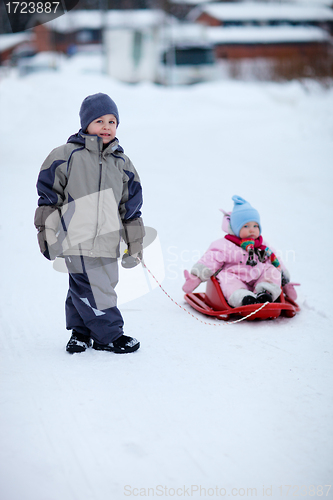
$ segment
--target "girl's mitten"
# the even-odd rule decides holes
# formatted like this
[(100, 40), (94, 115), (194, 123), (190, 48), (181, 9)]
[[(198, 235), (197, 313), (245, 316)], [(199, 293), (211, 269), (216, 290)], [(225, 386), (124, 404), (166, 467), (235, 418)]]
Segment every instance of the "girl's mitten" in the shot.
[(182, 290), (186, 293), (190, 293), (195, 289), (198, 287), (201, 282), (200, 278), (192, 274), (191, 274), (186, 270), (184, 271), (185, 281), (186, 279), (184, 286), (183, 284)]

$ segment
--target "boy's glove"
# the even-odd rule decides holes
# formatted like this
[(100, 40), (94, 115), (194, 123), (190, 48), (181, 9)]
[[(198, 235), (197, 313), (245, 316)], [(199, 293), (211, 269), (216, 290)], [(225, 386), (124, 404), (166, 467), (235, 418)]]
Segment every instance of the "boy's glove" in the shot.
[(145, 229), (141, 217), (137, 218), (128, 220), (123, 220), (123, 233), (122, 235), (124, 240), (127, 245), (129, 254), (133, 256), (142, 252), (143, 248), (143, 239), (145, 235)]
[(142, 259), (142, 252), (139, 252), (131, 256), (127, 248), (123, 255), (121, 262), (122, 267), (128, 269), (136, 267), (140, 262)]
[(185, 283), (182, 288), (182, 290), (186, 293), (190, 293), (200, 285), (201, 281), (198, 277), (192, 274), (191, 274), (186, 270), (184, 270), (185, 282)]
[(62, 253), (62, 248), (56, 235), (56, 230), (60, 221), (60, 216), (58, 207), (54, 206), (40, 206), (35, 210), (34, 224), (38, 232), (37, 237), (41, 253), (49, 260), (53, 260)]

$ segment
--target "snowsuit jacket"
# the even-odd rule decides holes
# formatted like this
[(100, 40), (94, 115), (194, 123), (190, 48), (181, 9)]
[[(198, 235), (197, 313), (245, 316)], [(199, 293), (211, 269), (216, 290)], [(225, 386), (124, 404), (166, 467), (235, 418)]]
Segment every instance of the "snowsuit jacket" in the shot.
[[(192, 268), (191, 273), (201, 279), (201, 281), (206, 281), (219, 270), (228, 271), (242, 277), (243, 281), (251, 281), (253, 274), (252, 267), (246, 264), (249, 255), (245, 250), (225, 238), (221, 238), (212, 243), (206, 252)], [(231, 212), (225, 212), (223, 209), (224, 215), (222, 225), (222, 230), (229, 234), (233, 234), (230, 227), (230, 218)], [(257, 263), (256, 268), (257, 274), (262, 274), (266, 266), (271, 266), (268, 256), (264, 262), (260, 262), (256, 254), (254, 258)], [(279, 258), (281, 270), (290, 275), (282, 261)], [(264, 240), (262, 244), (272, 249)]]
[[(219, 270), (228, 271), (240, 275), (244, 281), (252, 281), (253, 267), (246, 264), (249, 255), (248, 252), (225, 238), (221, 238), (212, 243), (205, 253), (193, 267), (191, 271), (192, 274), (199, 277), (202, 281), (206, 281), (215, 273)], [(258, 263), (255, 267), (258, 274), (261, 274), (266, 266), (270, 266), (273, 267), (268, 256), (264, 262), (260, 262), (257, 255), (255, 253), (254, 260)], [(285, 269), (284, 265), (281, 262), (281, 269)], [(264, 240), (263, 245), (268, 246)]]
[(274, 301), (281, 294), (281, 272), (282, 268), (275, 268), (267, 255), (263, 263), (256, 253), (253, 259), (257, 264), (253, 266), (246, 264), (249, 256), (248, 252), (229, 240), (223, 238), (212, 243), (207, 251), (192, 269), (191, 273), (203, 281), (208, 280), (214, 273), (218, 272), (217, 277), (224, 295), (229, 304), (236, 308), (239, 304), (238, 301), (244, 297), (244, 289), (257, 293), (261, 291), (269, 291), (272, 295)]
[(81, 131), (68, 139), (67, 143), (53, 150), (42, 164), (37, 183), (37, 190), (39, 195), (38, 206), (35, 215), (35, 225), (38, 230), (38, 240), (41, 251), (45, 257), (51, 260), (58, 256), (73, 255), (119, 258), (119, 244), (122, 236), (128, 246), (130, 254), (138, 252), (142, 249), (142, 242), (144, 234), (144, 228), (141, 216), (142, 196), (142, 188), (138, 174), (116, 138), (104, 149), (102, 141), (98, 136), (85, 134)]

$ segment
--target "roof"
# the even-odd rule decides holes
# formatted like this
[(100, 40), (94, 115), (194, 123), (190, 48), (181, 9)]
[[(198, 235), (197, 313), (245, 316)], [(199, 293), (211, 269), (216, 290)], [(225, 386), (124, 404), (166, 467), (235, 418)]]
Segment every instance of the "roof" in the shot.
[(168, 17), (162, 10), (152, 9), (143, 9), (129, 10), (112, 10), (108, 11), (107, 22), (107, 27), (124, 27), (137, 28), (152, 27), (160, 24)]
[[(285, 4), (294, 4), (292, 5), (298, 4), (304, 6), (308, 5), (315, 6), (321, 6), (332, 7), (332, 0), (285, 0)], [(170, 3), (179, 4), (196, 6), (198, 5), (211, 2), (211, 0), (169, 0), (172, 2)]]
[(4, 34), (0, 35), (0, 52), (10, 49), (21, 43), (30, 41), (33, 39), (33, 35), (29, 33), (19, 33), (15, 34)]
[(106, 12), (99, 10), (81, 10), (71, 11), (45, 24), (56, 31), (66, 33), (86, 29), (99, 29), (103, 25), (109, 27), (127, 27), (136, 28), (149, 27), (160, 24), (165, 14), (159, 10), (145, 9), (135, 10), (127, 9), (125, 10), (110, 10)]
[(174, 22), (174, 23), (164, 26), (162, 31), (160, 33), (160, 42), (162, 47), (165, 48), (170, 47), (170, 45), (187, 47), (196, 46), (200, 46), (202, 47), (213, 44), (207, 39), (207, 26), (197, 23)]
[(207, 41), (213, 44), (221, 43), (225, 44), (260, 43), (291, 43), (320, 42), (327, 41), (331, 38), (325, 30), (319, 28), (308, 26), (299, 26), (294, 27), (288, 26), (265, 26), (261, 27), (251, 26), (246, 26), (242, 27), (206, 27), (206, 33)]
[(190, 12), (189, 16), (191, 20), (197, 19), (201, 13), (205, 13), (221, 21), (322, 21), (333, 20), (333, 9), (324, 6), (293, 4), (272, 2), (266, 3), (256, 2), (248, 1), (250, 2), (216, 3), (207, 3), (197, 6), (194, 10)]

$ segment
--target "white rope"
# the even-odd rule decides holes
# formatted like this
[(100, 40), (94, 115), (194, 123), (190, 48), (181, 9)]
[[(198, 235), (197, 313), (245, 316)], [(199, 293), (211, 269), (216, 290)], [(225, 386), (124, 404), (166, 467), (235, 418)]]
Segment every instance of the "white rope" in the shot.
[[(198, 321), (203, 324), (211, 326), (222, 326), (222, 323), (213, 323), (204, 321), (199, 318), (186, 309), (172, 298), (161, 285), (153, 274), (150, 270), (146, 265), (143, 260), (139, 259), (144, 268), (145, 268), (152, 277), (159, 287), (168, 298), (176, 305), (185, 312)], [(270, 302), (265, 302), (257, 309), (246, 316), (236, 320), (232, 321), (224, 321), (223, 324), (230, 325), (241, 322), (254, 315), (265, 307)]]

